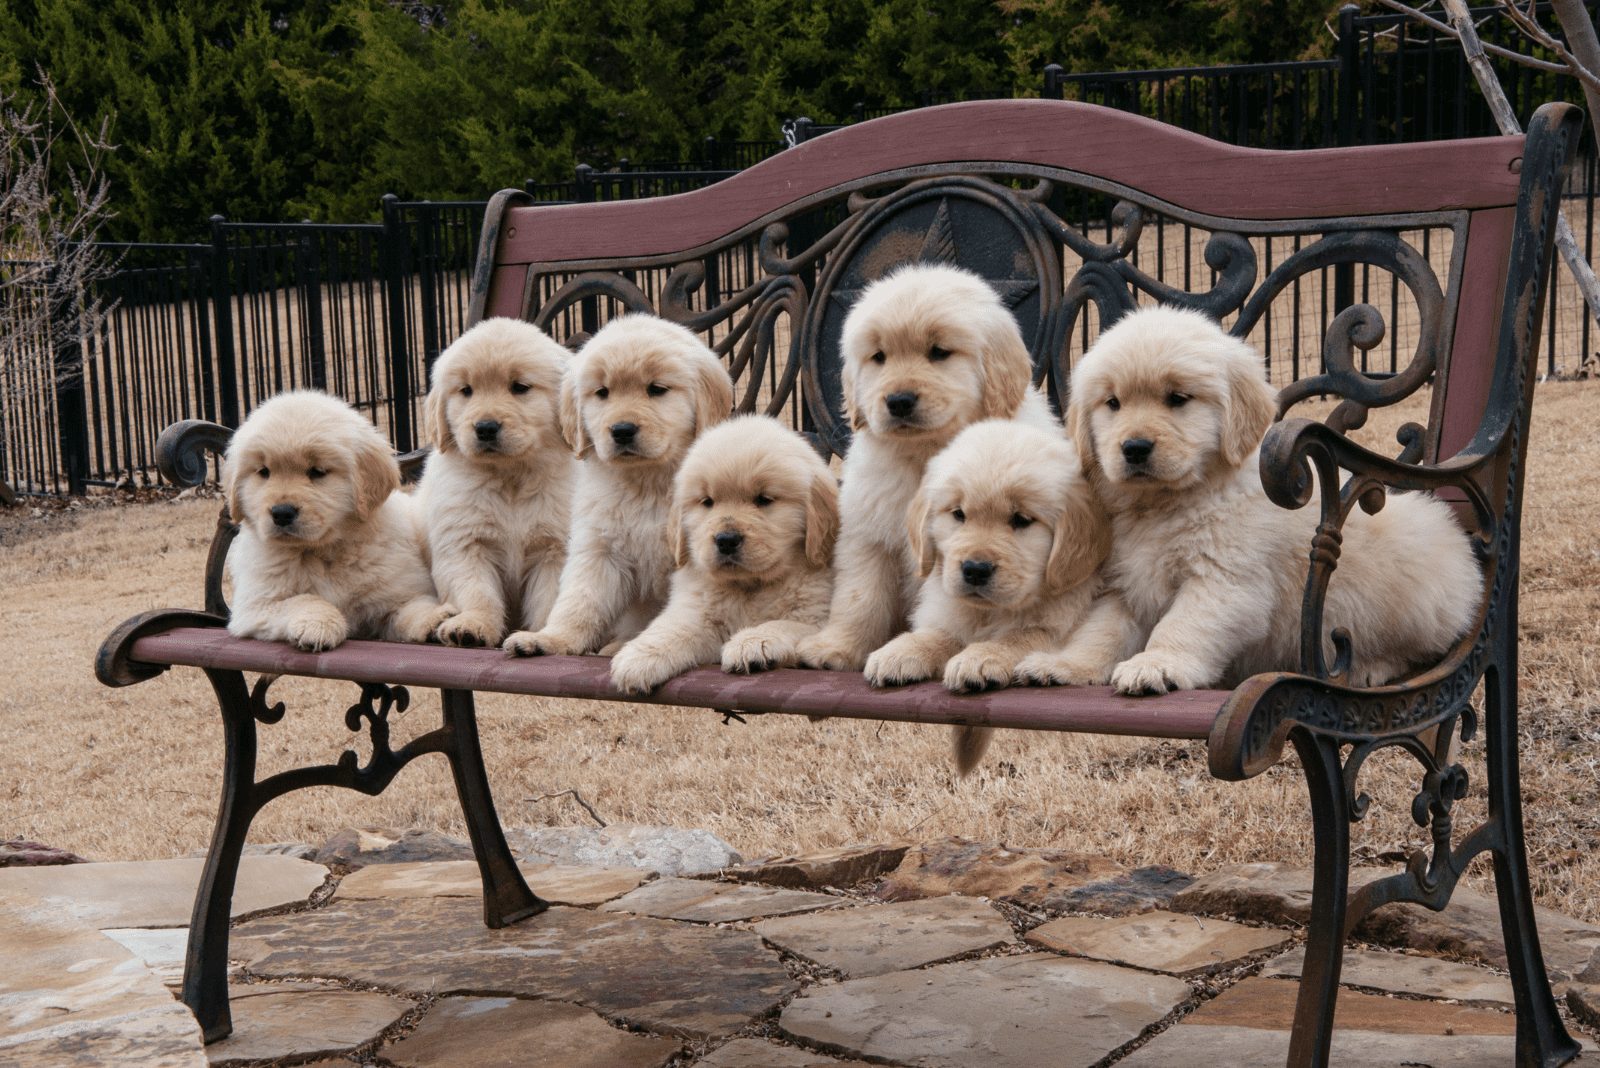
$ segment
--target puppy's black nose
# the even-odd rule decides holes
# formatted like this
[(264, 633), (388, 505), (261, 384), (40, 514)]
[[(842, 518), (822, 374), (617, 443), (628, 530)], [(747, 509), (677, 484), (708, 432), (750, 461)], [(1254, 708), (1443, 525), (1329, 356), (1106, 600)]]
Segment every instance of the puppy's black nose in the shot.
[(1124, 458), (1129, 464), (1142, 464), (1148, 460), (1154, 448), (1154, 443), (1148, 439), (1140, 438), (1132, 438), (1123, 441), (1121, 447)]
[(499, 434), (502, 425), (498, 422), (491, 420), (480, 420), (473, 425), (477, 439), (481, 442), (493, 441)]
[(610, 425), (610, 433), (614, 442), (619, 445), (626, 445), (632, 442), (636, 435), (638, 428), (636, 424), (629, 422), (620, 422)]
[(299, 508), (291, 504), (279, 504), (271, 507), (269, 513), (275, 525), (279, 527), (286, 527), (292, 524), (298, 516)]
[(969, 560), (962, 561), (962, 576), (969, 586), (980, 587), (987, 585), (996, 570), (996, 565), (989, 561)]
[(918, 399), (918, 394), (910, 391), (890, 393), (885, 399), (887, 409), (891, 415), (900, 418), (908, 417), (915, 409)]
[(719, 553), (725, 556), (731, 556), (739, 549), (744, 539), (741, 532), (718, 532), (713, 539)]

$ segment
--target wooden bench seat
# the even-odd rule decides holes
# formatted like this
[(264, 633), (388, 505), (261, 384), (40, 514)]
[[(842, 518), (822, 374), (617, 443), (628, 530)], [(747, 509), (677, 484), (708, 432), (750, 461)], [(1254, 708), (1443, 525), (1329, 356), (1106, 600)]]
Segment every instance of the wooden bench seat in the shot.
[[(490, 201), (474, 271), (468, 325), (491, 315), (520, 316), (575, 347), (617, 313), (653, 312), (705, 335), (734, 377), (738, 409), (782, 415), (827, 453), (844, 455), (852, 437), (840, 397), (839, 330), (856, 292), (894, 266), (914, 259), (953, 263), (985, 275), (1006, 299), (1030, 348), (1037, 382), (1058, 404), (1070, 394), (1073, 365), (1094, 331), (1151, 300), (1199, 309), (1266, 350), (1281, 417), (1262, 442), (1260, 469), (1265, 494), (1281, 507), (1318, 510), (1308, 547), (1299, 664), (1220, 690), (1123, 699), (1102, 688), (1042, 688), (952, 696), (935, 683), (876, 692), (858, 674), (785, 670), (743, 678), (699, 668), (670, 681), (645, 702), (744, 714), (786, 713), (1203, 740), (1214, 778), (1244, 780), (1276, 766), (1292, 746), (1307, 784), (1315, 845), (1313, 895), (1289, 1064), (1327, 1065), (1346, 935), (1375, 908), (1396, 901), (1442, 910), (1474, 857), (1492, 856), (1517, 1017), (1517, 1064), (1547, 1068), (1576, 1057), (1542, 964), (1524, 841), (1517, 743), (1517, 613), (1521, 496), (1555, 221), (1582, 116), (1564, 104), (1540, 108), (1523, 137), (1296, 152), (1241, 149), (1092, 105), (1055, 101), (991, 101), (924, 109), (828, 133), (705, 190), (657, 200), (544, 207), (509, 189)], [(106, 685), (129, 686), (176, 667), (202, 669), (217, 694), (226, 745), (222, 799), (191, 926), (183, 995), (211, 1041), (230, 1032), (226, 984), (229, 901), (246, 832), (259, 808), (291, 790), (333, 785), (377, 795), (413, 759), (436, 752), (449, 760), (484, 887), (485, 923), (531, 922), (546, 906), (518, 873), (496, 816), (476, 732), (474, 692), (617, 701), (603, 657), (506, 658), (501, 652), (354, 641), (319, 655), (227, 635), (223, 569), (235, 528), (224, 513), (205, 569), (202, 611), (151, 612), (121, 625), (102, 646), (96, 670)], [(1322, 605), (1338, 565), (1345, 519), (1401, 490), (1431, 491), (1454, 502), (1484, 570), (1484, 594), (1471, 628), (1441, 660), (1389, 685), (1359, 690), (1346, 684), (1345, 635), (1325, 630)], [(345, 680), (360, 688), (344, 722), (371, 735), (372, 753), (255, 779), (256, 729), (284, 718), (268, 689), (283, 674)], [(1368, 757), (1395, 750), (1416, 763), (1418, 790), (1404, 799), (1431, 841), (1402, 870), (1351, 888), (1350, 828), (1369, 808), (1358, 782)], [(162, 434), (161, 470), (176, 485), (199, 485), (232, 431), (188, 420)], [(1350, 440), (1373, 409), (1405, 402), (1430, 387), (1426, 421), (1405, 425), (1388, 453)], [(408, 702), (407, 685), (441, 690), (442, 724), (395, 750), (388, 745), (388, 715)], [(1457, 829), (1452, 810), (1469, 785), (1456, 745), (1481, 739), (1487, 758), (1487, 818)], [(1301, 362), (1280, 341), (1311, 329), (1299, 312), (1302, 290), (1323, 301), (1320, 353)], [(1319, 420), (1304, 419), (1301, 403), (1328, 396), (1340, 402)]]

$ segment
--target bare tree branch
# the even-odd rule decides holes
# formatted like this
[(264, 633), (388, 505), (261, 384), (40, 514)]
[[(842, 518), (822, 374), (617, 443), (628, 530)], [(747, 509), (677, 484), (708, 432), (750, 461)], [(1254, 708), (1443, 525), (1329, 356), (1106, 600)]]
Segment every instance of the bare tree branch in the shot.
[[(1568, 49), (1565, 43), (1547, 32), (1538, 21), (1532, 9), (1525, 12), (1518, 8), (1514, 0), (1500, 0), (1500, 8), (1518, 29), (1534, 43), (1556, 54), (1561, 61), (1563, 72), (1572, 74), (1581, 82), (1591, 109), (1595, 102), (1595, 92), (1600, 89), (1600, 75), (1585, 67)], [(1591, 24), (1589, 33), (1593, 36), (1593, 29)], [(1587, 24), (1587, 13), (1582, 20)]]
[[(1459, 40), (1459, 33), (1448, 23), (1437, 19), (1417, 8), (1396, 0), (1378, 0), (1382, 5), (1407, 16), (1415, 21), (1449, 37)], [(1564, 64), (1541, 59), (1492, 44), (1483, 44), (1484, 50), (1490, 54), (1536, 69), (1554, 73), (1569, 73), (1569, 68)]]
[(571, 796), (595, 821), (601, 829), (608, 826), (607, 822), (600, 816), (592, 805), (574, 788), (555, 792), (542, 794), (536, 797), (524, 799), (526, 803), (536, 803), (547, 799)]

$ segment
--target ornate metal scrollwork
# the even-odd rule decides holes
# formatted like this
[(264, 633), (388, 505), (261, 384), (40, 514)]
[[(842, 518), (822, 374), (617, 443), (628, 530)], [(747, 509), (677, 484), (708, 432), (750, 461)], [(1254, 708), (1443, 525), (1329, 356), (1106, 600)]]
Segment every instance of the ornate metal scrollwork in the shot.
[(174, 485), (185, 487), (200, 486), (209, 474), (209, 461), (207, 454), (220, 458), (225, 452), (233, 432), (228, 428), (212, 422), (191, 419), (179, 421), (167, 427), (158, 438), (156, 447), (158, 467), (164, 478)]

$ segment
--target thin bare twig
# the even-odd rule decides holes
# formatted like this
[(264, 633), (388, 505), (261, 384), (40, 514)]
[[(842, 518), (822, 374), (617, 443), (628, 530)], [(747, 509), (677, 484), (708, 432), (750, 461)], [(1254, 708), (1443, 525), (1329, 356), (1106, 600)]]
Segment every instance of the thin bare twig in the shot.
[(536, 803), (544, 800), (566, 796), (571, 796), (595, 821), (599, 827), (604, 828), (608, 825), (591, 804), (574, 788), (560, 791), (543, 794), (532, 798), (524, 799), (526, 803)]
[[(1382, 5), (1403, 14), (1435, 31), (1458, 40), (1460, 36), (1452, 25), (1428, 15), (1425, 11), (1396, 0), (1378, 0)], [(1488, 53), (1532, 68), (1555, 73), (1569, 73), (1569, 68), (1564, 64), (1540, 59), (1496, 45), (1486, 43), (1481, 46)]]
[(1501, 0), (1500, 7), (1516, 27), (1534, 43), (1558, 55), (1565, 73), (1573, 74), (1589, 89), (1600, 90), (1600, 76), (1589, 70), (1569, 51), (1564, 42), (1550, 34), (1537, 20), (1531, 12), (1524, 12), (1511, 0)]

